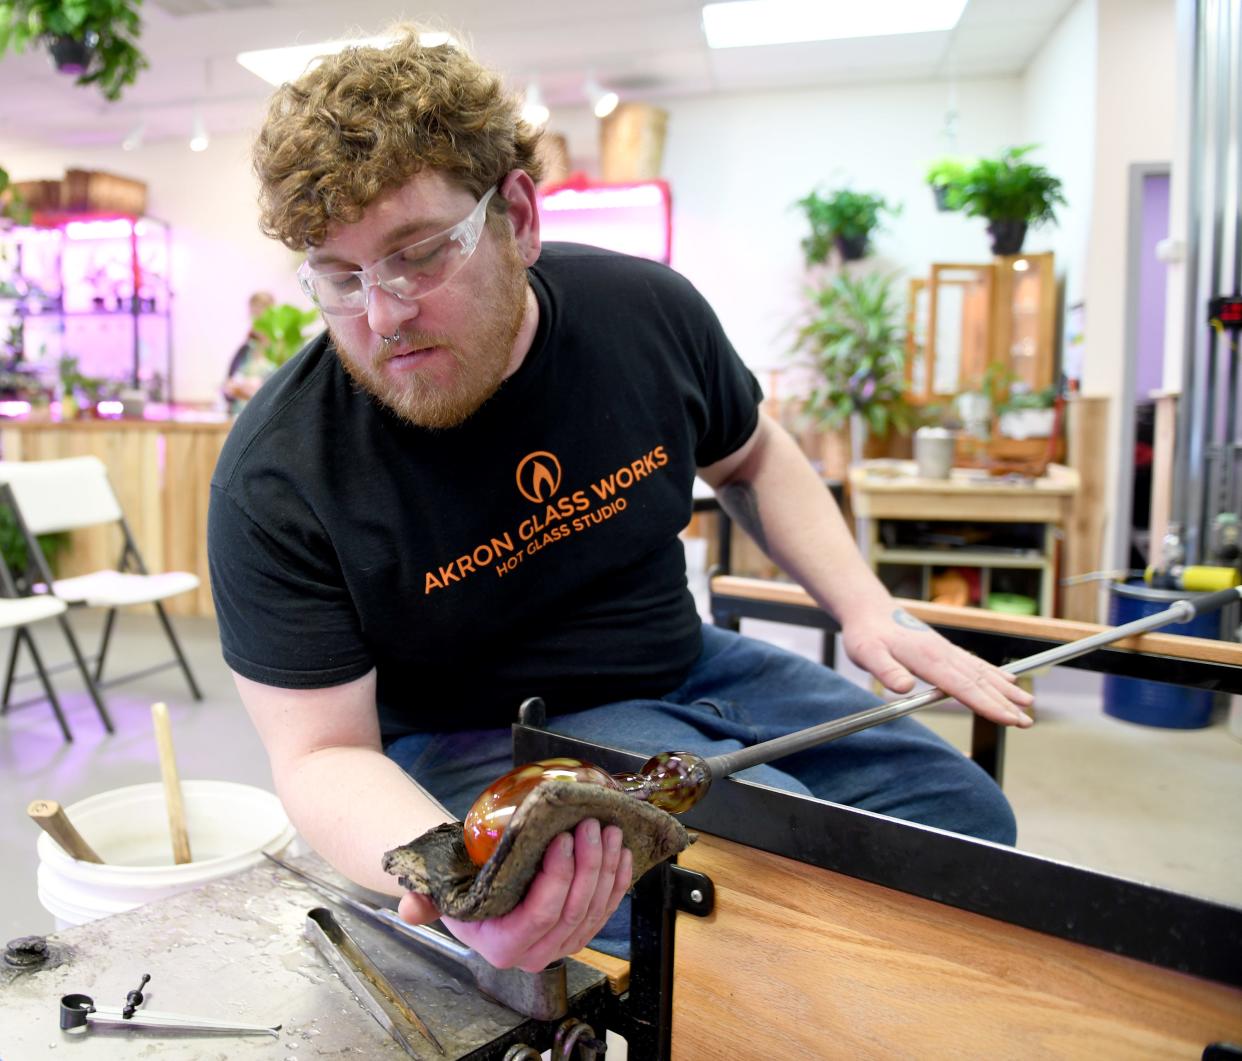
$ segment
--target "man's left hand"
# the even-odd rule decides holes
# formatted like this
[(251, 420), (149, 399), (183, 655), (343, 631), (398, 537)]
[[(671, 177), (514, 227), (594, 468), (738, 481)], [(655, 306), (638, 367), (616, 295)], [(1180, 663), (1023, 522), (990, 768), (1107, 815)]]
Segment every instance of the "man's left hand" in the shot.
[(1032, 695), (1018, 685), (1014, 677), (956, 646), (904, 609), (895, 606), (886, 614), (852, 618), (842, 628), (843, 644), (851, 661), (869, 672), (888, 689), (899, 694), (909, 693), (920, 680), (938, 688), (978, 714), (1000, 724), (1027, 727), (1034, 721), (1023, 709), (1033, 702)]

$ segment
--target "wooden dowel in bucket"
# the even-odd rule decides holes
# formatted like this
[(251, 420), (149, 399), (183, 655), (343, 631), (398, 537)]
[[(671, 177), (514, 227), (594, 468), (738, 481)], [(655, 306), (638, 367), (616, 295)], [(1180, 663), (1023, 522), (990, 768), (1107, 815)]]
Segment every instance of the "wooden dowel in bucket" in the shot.
[(166, 804), (168, 813), (174, 859), (177, 865), (191, 862), (191, 855), (182, 796), (174, 753), (171, 729), (166, 704), (162, 702), (155, 702), (151, 709), (158, 750)]
[(103, 861), (72, 824), (58, 802), (47, 800), (34, 800), (28, 806), (28, 815), (64, 849), (73, 858), (83, 861), (101, 864)]

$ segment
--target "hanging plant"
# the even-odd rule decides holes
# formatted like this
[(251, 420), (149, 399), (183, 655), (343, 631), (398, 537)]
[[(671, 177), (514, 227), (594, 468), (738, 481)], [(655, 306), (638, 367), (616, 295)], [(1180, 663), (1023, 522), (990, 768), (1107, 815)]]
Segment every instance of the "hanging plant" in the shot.
[(23, 52), (33, 43), (43, 43), (48, 49), (58, 69), (76, 76), (78, 85), (96, 85), (107, 100), (117, 101), (125, 87), (135, 81), (139, 72), (150, 65), (136, 44), (142, 28), (139, 12), (142, 0), (0, 0), (0, 55)]
[(970, 161), (956, 156), (944, 156), (930, 163), (925, 175), (925, 181), (932, 188), (937, 208), (940, 212), (951, 212), (961, 209), (961, 186), (972, 164)]
[(834, 246), (844, 261), (859, 260), (867, 253), (871, 236), (881, 225), (880, 217), (883, 212), (895, 216), (900, 210), (899, 206), (889, 204), (880, 196), (848, 189), (840, 189), (821, 196), (816, 189), (795, 204), (803, 210), (811, 227), (811, 235), (801, 241), (807, 267), (825, 263)]
[(979, 159), (967, 172), (958, 186), (961, 207), (969, 216), (986, 218), (993, 243), (993, 254), (1012, 255), (1020, 252), (1028, 227), (1056, 222), (1055, 206), (1066, 205), (1061, 181), (1043, 167), (1023, 160), (1035, 145), (1008, 148), (999, 157)]

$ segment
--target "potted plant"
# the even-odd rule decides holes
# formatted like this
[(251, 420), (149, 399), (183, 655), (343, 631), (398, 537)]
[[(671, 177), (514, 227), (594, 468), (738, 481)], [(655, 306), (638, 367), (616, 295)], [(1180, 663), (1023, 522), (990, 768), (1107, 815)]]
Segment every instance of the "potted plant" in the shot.
[(823, 281), (808, 293), (810, 300), (807, 318), (798, 331), (792, 353), (810, 362), (820, 379), (806, 399), (804, 410), (825, 427), (836, 428), (850, 424), (854, 459), (861, 458), (867, 434), (882, 438), (892, 429), (907, 431), (915, 419), (915, 411), (905, 400), (903, 312), (893, 288), (893, 279), (878, 273), (856, 277), (841, 273)]
[(840, 189), (821, 196), (817, 190), (795, 203), (804, 211), (811, 227), (811, 234), (801, 242), (807, 266), (824, 264), (834, 246), (845, 261), (858, 260), (866, 254), (871, 234), (879, 228), (881, 213), (897, 214), (900, 207), (889, 204), (880, 196), (848, 189)]
[(28, 205), (11, 182), (10, 176), (4, 168), (0, 166), (0, 228), (9, 227), (4, 223), (13, 224), (29, 224), (31, 219), (31, 212)]
[(33, 42), (41, 42), (49, 49), (58, 70), (76, 75), (78, 85), (96, 84), (107, 100), (116, 101), (123, 91), (149, 63), (136, 44), (142, 28), (139, 12), (142, 0), (0, 0), (0, 57), (8, 51), (23, 52)]
[(1067, 204), (1061, 190), (1061, 181), (1041, 166), (1024, 160), (1034, 145), (1007, 148), (999, 157), (980, 159), (968, 170), (957, 187), (962, 209), (969, 215), (986, 218), (994, 255), (1010, 255), (1020, 253), (1028, 227), (1055, 221), (1055, 206)]
[(254, 319), (251, 330), (256, 334), (260, 351), (273, 368), (279, 368), (303, 347), (309, 337), (308, 332), (320, 319), (317, 310), (305, 310), (293, 304), (283, 303), (270, 306)]
[(1048, 438), (1055, 430), (1055, 406), (1058, 390), (1057, 385), (1053, 384), (1041, 389), (1033, 390), (1015, 385), (1011, 391), (1008, 398), (997, 406), (999, 432), (1002, 436), (1021, 440), (1029, 438)]
[(960, 188), (972, 164), (969, 160), (956, 156), (943, 156), (930, 164), (925, 174), (925, 181), (932, 188), (937, 208), (941, 212), (955, 211), (961, 208)]

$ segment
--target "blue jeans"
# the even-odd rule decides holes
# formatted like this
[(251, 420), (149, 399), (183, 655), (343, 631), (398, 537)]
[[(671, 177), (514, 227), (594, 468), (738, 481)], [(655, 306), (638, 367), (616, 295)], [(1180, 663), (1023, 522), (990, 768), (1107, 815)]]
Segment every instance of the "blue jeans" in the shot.
[[(703, 652), (684, 684), (660, 700), (624, 701), (547, 719), (549, 731), (646, 755), (669, 750), (689, 750), (705, 756), (730, 751), (862, 710), (879, 702), (876, 697), (821, 665), (784, 649), (712, 626), (703, 627)], [(1010, 805), (994, 782), (975, 764), (920, 723), (907, 716), (814, 749), (742, 771), (737, 776), (769, 786), (1005, 844), (1013, 844), (1017, 831)], [(457, 816), (463, 818), (476, 797), (511, 766), (511, 731), (501, 729), (408, 735), (390, 744), (386, 753)], [(628, 957), (628, 899), (591, 945), (608, 953)]]

